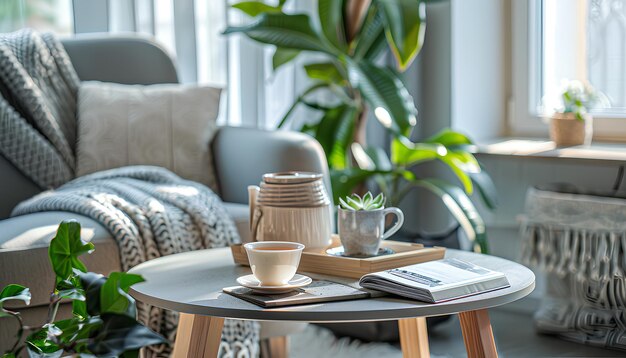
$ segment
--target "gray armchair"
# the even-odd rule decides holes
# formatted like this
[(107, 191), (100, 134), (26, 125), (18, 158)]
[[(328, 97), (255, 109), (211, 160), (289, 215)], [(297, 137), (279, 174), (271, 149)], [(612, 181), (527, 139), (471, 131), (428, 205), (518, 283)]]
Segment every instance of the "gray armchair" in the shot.
[[(107, 230), (94, 220), (83, 216), (65, 212), (47, 212), (8, 218), (13, 207), (18, 203), (38, 193), (40, 189), (6, 160), (0, 156), (0, 254), (0, 287), (10, 283), (19, 283), (31, 288), (33, 298), (31, 305), (21, 311), (26, 324), (41, 322), (47, 310), (48, 296), (53, 278), (47, 259), (47, 247), (60, 221), (67, 219), (77, 219), (83, 227), (82, 237), (95, 243), (96, 251), (84, 259), (89, 270), (105, 274), (121, 270), (117, 245)], [(306, 135), (290, 132), (273, 132), (247, 128), (231, 127), (221, 127), (211, 144), (220, 188), (220, 193), (244, 241), (249, 237), (247, 198), (247, 185), (258, 183), (263, 173), (290, 170), (324, 172), (328, 184), (327, 166), (321, 145)], [(175, 66), (170, 58), (157, 44), (143, 37), (115, 37), (107, 35), (91, 35), (65, 39), (63, 43), (81, 79), (134, 84), (174, 83), (178, 82)], [(0, 327), (0, 352), (4, 351), (11, 342), (15, 327), (6, 319)], [(68, 315), (70, 311), (69, 304), (59, 310), (61, 315)]]

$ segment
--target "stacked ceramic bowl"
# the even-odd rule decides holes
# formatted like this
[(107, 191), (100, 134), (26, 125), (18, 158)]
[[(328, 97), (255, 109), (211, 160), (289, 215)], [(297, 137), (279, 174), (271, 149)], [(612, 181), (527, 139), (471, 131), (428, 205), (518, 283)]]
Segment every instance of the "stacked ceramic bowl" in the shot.
[(257, 204), (264, 206), (279, 207), (296, 207), (301, 208), (325, 206), (330, 205), (330, 200), (324, 185), (322, 178), (322, 174), (301, 172), (289, 172), (285, 173), (278, 173), (264, 174), (263, 181), (260, 185), (260, 189), (257, 200)]

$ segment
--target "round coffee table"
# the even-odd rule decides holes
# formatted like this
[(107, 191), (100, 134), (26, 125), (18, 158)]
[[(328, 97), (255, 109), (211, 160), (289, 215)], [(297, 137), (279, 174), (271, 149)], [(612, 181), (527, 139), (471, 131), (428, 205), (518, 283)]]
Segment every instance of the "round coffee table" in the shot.
[(522, 265), (497, 257), (448, 249), (445, 256), (469, 261), (487, 268), (505, 273), (512, 287), (443, 303), (433, 304), (391, 297), (375, 298), (266, 309), (239, 299), (222, 292), (222, 288), (236, 285), (235, 278), (250, 273), (250, 268), (234, 264), (229, 247), (176, 254), (156, 259), (141, 264), (128, 271), (145, 276), (146, 282), (134, 285), (129, 293), (138, 300), (154, 306), (181, 312), (173, 357), (215, 357), (218, 352), (224, 318), (251, 320), (323, 322), (342, 322), (399, 320), (401, 346), (404, 357), (429, 357), (429, 351), (425, 317), (458, 313), (465, 343), (469, 357), (496, 357), (497, 353), (487, 309), (512, 302), (528, 295), (534, 288), (535, 276), (529, 269)]

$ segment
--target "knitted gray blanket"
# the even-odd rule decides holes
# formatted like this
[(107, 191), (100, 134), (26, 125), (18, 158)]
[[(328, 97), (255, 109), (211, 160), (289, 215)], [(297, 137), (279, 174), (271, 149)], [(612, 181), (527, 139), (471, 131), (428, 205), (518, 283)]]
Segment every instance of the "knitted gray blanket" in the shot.
[(80, 82), (63, 47), (51, 33), (42, 35), (27, 29), (0, 35), (0, 124), (0, 154), (43, 189), (58, 186), (73, 178), (75, 165), (74, 146), (76, 139), (76, 96)]

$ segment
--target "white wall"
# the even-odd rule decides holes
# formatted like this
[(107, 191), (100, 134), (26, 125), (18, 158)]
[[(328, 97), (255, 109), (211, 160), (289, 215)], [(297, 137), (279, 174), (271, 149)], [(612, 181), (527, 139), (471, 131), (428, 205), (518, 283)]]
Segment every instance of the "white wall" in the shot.
[(451, 0), (452, 35), (451, 68), (452, 80), (451, 95), (452, 101), (451, 105), (452, 123), (456, 130), (471, 134), (474, 140), (478, 140), (492, 138), (503, 134), (506, 112), (506, 103), (508, 96), (507, 81), (507, 51), (508, 27), (506, 23), (507, 2), (500, 0)]

